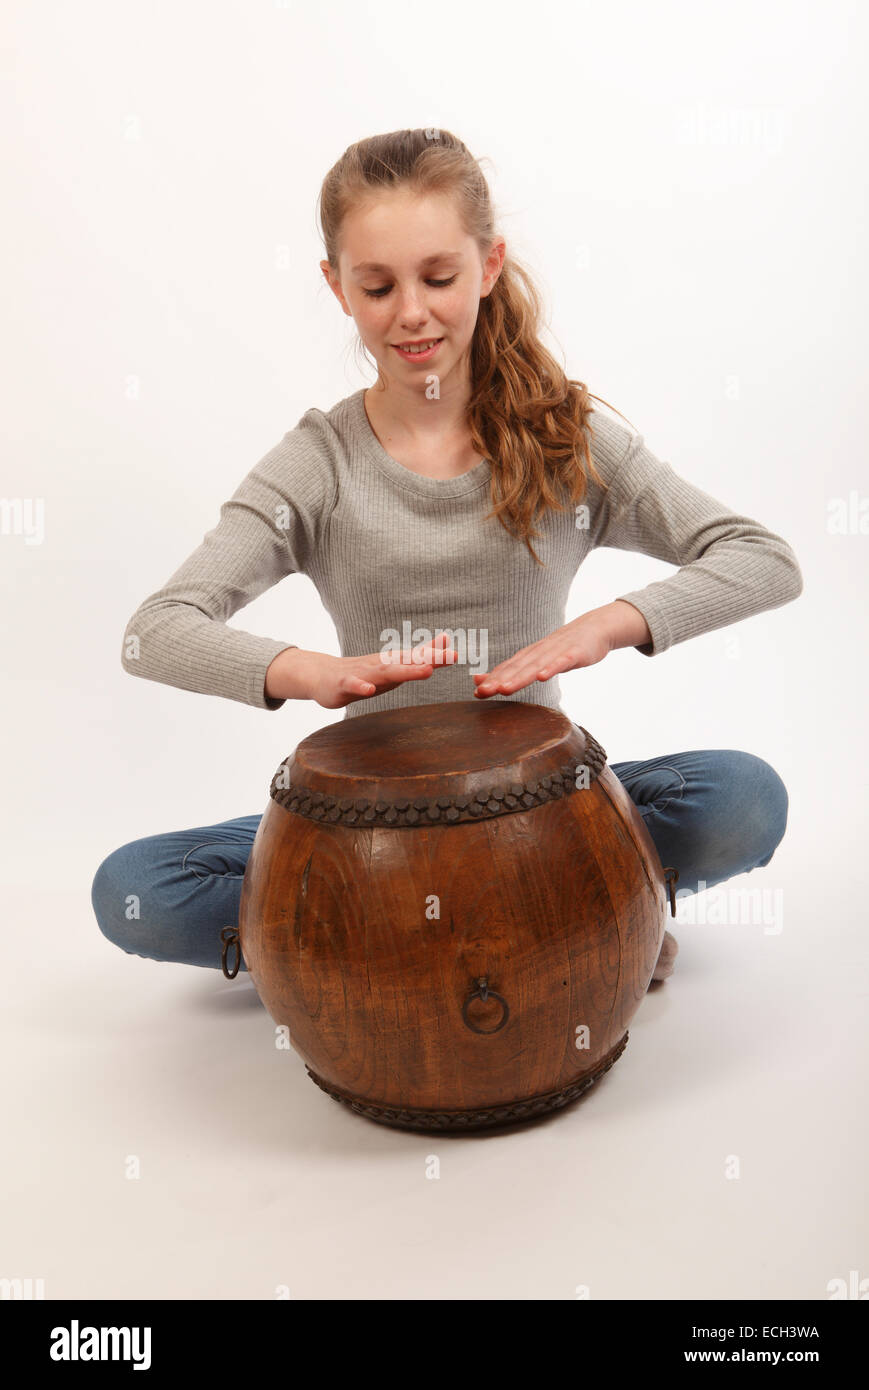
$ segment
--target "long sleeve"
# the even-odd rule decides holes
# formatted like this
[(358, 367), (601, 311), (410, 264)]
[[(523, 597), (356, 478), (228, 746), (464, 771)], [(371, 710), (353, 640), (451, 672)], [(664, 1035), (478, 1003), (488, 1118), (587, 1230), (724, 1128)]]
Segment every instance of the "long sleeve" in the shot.
[(265, 674), (275, 655), (296, 643), (261, 636), (227, 626), (226, 620), (288, 574), (304, 572), (319, 540), (334, 491), (334, 479), (328, 467), (328, 457), (316, 440), (318, 431), (304, 428), (304, 419), (256, 464), (221, 508), (219, 522), (161, 588), (143, 601), (129, 620), (123, 637), (122, 666), (128, 673), (190, 691), (229, 698), (262, 709), (277, 710), (285, 700), (265, 698)]
[(591, 456), (609, 487), (605, 492), (592, 482), (589, 494), (592, 545), (643, 553), (680, 567), (678, 573), (617, 597), (633, 604), (646, 618), (653, 641), (634, 649), (652, 657), (678, 643), (790, 602), (802, 593), (802, 574), (794, 551), (783, 538), (689, 483), (647, 448), (642, 435), (636, 435), (595, 411), (591, 421), (595, 436)]

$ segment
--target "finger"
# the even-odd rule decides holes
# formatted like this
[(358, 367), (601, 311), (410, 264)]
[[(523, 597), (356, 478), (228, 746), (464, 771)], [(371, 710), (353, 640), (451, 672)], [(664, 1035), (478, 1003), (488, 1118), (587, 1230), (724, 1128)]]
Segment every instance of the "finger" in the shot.
[(433, 674), (433, 666), (429, 663), (400, 664), (395, 663), (387, 676), (382, 676), (378, 673), (376, 678), (378, 688), (382, 690), (391, 689), (407, 681), (426, 679)]
[(396, 671), (393, 678), (398, 683), (415, 680), (426, 679), (433, 674), (433, 665), (430, 663), (415, 663), (411, 665), (404, 665)]
[(432, 652), (432, 643), (415, 649), (404, 649), (398, 652), (390, 651), (379, 654), (379, 663), (381, 668), (385, 667), (404, 673), (410, 670), (450, 663), (457, 658), (455, 652), (446, 652), (440, 647), (437, 652)]
[(511, 680), (526, 675), (540, 665), (545, 658), (545, 654), (538, 649), (534, 647), (523, 649), (514, 655), (510, 660), (502, 662), (488, 672), (474, 674), (474, 679), (480, 684), (488, 682), (499, 682)]
[(432, 653), (429, 645), (428, 649), (421, 647), (411, 649), (407, 648), (396, 651), (391, 649), (380, 652), (377, 657), (378, 664), (382, 667), (402, 667), (432, 664)]
[(478, 685), (489, 688), (504, 687), (520, 680), (527, 680), (533, 678), (528, 666), (524, 664), (520, 667), (504, 665), (496, 668), (492, 671), (482, 675)]
[(549, 677), (540, 674), (533, 668), (510, 676), (490, 677), (481, 682), (477, 687), (477, 691), (482, 691), (485, 695), (498, 692), (506, 694), (513, 693), (528, 686), (539, 679), (548, 679)]
[(491, 672), (482, 679), (478, 688), (482, 687), (488, 690), (500, 689), (508, 693), (523, 688), (535, 681), (544, 681), (559, 673), (572, 668), (574, 661), (569, 653), (551, 653), (547, 654), (538, 653), (514, 665), (505, 663)]
[(490, 684), (483, 684), (475, 689), (475, 697), (482, 698), (487, 698), (497, 694), (509, 695), (514, 694), (519, 690), (534, 682), (531, 681), (515, 681)]
[(442, 665), (451, 664), (458, 660), (458, 654), (452, 646), (447, 633), (441, 633), (430, 642), (421, 644), (411, 650), (410, 660)]

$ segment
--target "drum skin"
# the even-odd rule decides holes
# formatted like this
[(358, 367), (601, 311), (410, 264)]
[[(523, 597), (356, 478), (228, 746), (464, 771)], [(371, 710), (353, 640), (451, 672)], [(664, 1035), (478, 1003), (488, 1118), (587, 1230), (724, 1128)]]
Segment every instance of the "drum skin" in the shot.
[(523, 702), (471, 700), (413, 707), (341, 720), (304, 739), (276, 773), (244, 876), (239, 919), (239, 945), (260, 998), (322, 1089), (373, 1120), (409, 1129), (457, 1131), (516, 1122), (568, 1104), (611, 1066), (626, 1045), (628, 1025), (645, 994), (662, 944), (668, 899), (665, 871), (642, 818), (593, 737), (559, 711)]

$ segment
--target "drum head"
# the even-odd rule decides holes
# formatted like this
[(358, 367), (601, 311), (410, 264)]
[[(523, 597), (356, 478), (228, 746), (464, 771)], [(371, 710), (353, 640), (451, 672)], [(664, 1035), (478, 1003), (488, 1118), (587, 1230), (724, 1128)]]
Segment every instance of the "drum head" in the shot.
[(583, 766), (596, 778), (607, 754), (584, 729), (573, 724), (562, 712), (527, 702), (470, 700), (419, 705), (340, 720), (307, 737), (277, 771), (270, 794), (291, 812), (349, 824), (369, 822), (412, 825), (435, 820), (451, 822), (525, 809), (570, 790)]
[(487, 702), (474, 700), (433, 703), (359, 716), (327, 726), (300, 742), (295, 756), (311, 772), (392, 778), (410, 775), (416, 777), (478, 770), (531, 757), (562, 743), (574, 727), (564, 714), (544, 706), (514, 701)]

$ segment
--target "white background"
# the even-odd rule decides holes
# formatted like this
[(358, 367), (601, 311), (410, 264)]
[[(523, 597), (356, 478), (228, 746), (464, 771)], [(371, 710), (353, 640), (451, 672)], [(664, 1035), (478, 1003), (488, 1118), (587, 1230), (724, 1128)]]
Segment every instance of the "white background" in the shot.
[[(865, 702), (866, 446), (866, 7), (850, 3), (454, 4), (97, 3), (10, 3), (3, 18), (3, 497), (43, 499), (45, 536), (35, 545), (8, 524), (0, 538), (3, 589), (4, 1117), (0, 1276), (44, 1278), (46, 1296), (271, 1298), (282, 1283), (298, 1298), (573, 1298), (580, 1284), (595, 1298), (826, 1298), (830, 1279), (869, 1276), (862, 1198), (865, 1161)], [(789, 831), (769, 867), (726, 886), (763, 889), (782, 906), (778, 932), (748, 920), (682, 926), (676, 973), (643, 1001), (624, 1058), (578, 1106), (522, 1134), (451, 1141), (392, 1133), (344, 1112), (311, 1084), (296, 1053), (275, 1053), (271, 1023), (246, 980), (122, 955), (100, 935), (88, 897), (96, 866), (116, 846), (141, 836), (263, 811), (275, 766), (307, 733), (342, 716), (305, 701), (272, 713), (131, 678), (120, 667), (125, 622), (198, 544), (247, 470), (313, 405), (325, 409), (375, 378), (353, 356), (354, 328), (322, 280), (315, 212), (322, 177), (353, 140), (408, 125), (454, 131), (484, 163), (507, 242), (535, 271), (549, 310), (548, 344), (568, 372), (621, 411), (678, 473), (790, 541), (806, 582), (798, 601), (648, 659), (629, 648), (561, 679), (563, 706), (605, 745), (611, 762), (694, 748), (743, 748), (770, 761), (790, 790)], [(293, 575), (232, 620), (234, 626), (338, 654), (336, 633), (309, 579)], [(567, 618), (673, 571), (651, 558), (604, 550), (578, 572)], [(852, 493), (858, 524), (837, 535), (829, 518)], [(142, 1178), (124, 1179), (126, 1155), (140, 1156)], [(441, 1156), (441, 1179), (425, 1179), (427, 1154)], [(740, 1156), (741, 1178), (724, 1177), (731, 1154)], [(486, 1239), (471, 1215), (487, 1209)]]

